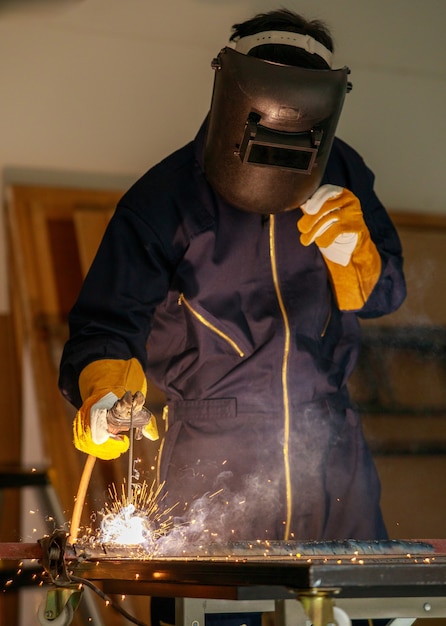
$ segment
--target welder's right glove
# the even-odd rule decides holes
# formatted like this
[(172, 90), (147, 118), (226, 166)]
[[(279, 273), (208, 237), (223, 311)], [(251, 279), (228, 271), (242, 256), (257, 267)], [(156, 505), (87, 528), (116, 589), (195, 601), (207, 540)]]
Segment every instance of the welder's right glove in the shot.
[(134, 358), (127, 360), (116, 360), (106, 359), (92, 362), (83, 369), (79, 378), (79, 387), (83, 403), (74, 420), (74, 443), (77, 449), (90, 455), (106, 460), (117, 458), (129, 448), (128, 436), (120, 434), (123, 430), (128, 430), (131, 416), (133, 425), (140, 429), (141, 434), (152, 440), (159, 439), (155, 418), (143, 407), (147, 388), (146, 378), (139, 362)]

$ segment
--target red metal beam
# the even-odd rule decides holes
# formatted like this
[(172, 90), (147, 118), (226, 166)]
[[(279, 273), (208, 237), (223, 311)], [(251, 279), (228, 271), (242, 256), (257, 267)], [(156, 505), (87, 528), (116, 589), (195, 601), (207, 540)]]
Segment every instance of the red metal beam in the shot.
[(15, 543), (0, 543), (0, 560), (24, 560), (41, 559), (43, 554), (41, 545), (38, 543), (27, 543), (17, 542)]

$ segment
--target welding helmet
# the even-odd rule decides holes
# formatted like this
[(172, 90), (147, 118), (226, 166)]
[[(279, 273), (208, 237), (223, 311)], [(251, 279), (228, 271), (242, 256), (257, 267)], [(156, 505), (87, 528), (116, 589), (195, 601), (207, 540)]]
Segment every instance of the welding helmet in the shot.
[[(279, 213), (301, 206), (321, 184), (346, 93), (350, 88), (347, 78), (349, 69), (310, 69), (277, 63), (246, 55), (242, 49), (225, 47), (211, 64), (216, 72), (204, 151), (204, 171), (209, 184), (225, 201), (242, 210), (263, 214)], [(318, 47), (317, 54), (332, 54), (323, 46), (310, 37), (298, 34), (279, 31), (267, 34), (272, 40), (276, 36), (284, 44), (284, 36), (293, 38), (293, 45)]]

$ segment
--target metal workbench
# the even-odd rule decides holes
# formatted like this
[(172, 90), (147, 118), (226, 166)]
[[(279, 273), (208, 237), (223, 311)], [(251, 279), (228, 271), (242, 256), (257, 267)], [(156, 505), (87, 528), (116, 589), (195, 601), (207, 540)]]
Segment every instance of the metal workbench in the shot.
[[(406, 542), (372, 542), (364, 546), (364, 542), (333, 542), (326, 554), (322, 554), (320, 546), (297, 544), (246, 542), (228, 547), (226, 551), (222, 547), (194, 554), (193, 549), (181, 556), (161, 556), (142, 553), (138, 548), (82, 545), (67, 546), (59, 560), (70, 576), (85, 580), (98, 586), (107, 594), (144, 595), (176, 598), (176, 626), (203, 626), (209, 613), (274, 613), (275, 626), (298, 626), (310, 621), (317, 626), (335, 622), (342, 626), (357, 618), (382, 618), (403, 620), (405, 626), (420, 617), (446, 618), (446, 540), (426, 540)], [(2, 558), (41, 559), (46, 553), (40, 544), (1, 544)]]

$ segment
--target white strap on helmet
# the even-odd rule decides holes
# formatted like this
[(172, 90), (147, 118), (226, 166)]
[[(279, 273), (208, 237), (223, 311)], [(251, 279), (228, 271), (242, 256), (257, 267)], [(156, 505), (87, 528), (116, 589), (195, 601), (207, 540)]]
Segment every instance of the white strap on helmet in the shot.
[(333, 55), (331, 51), (322, 44), (309, 35), (285, 31), (265, 31), (253, 35), (249, 35), (238, 39), (235, 45), (235, 50), (244, 54), (248, 54), (251, 49), (258, 46), (268, 44), (278, 44), (294, 46), (302, 49), (311, 54), (316, 54), (324, 59), (331, 68), (332, 64)]

